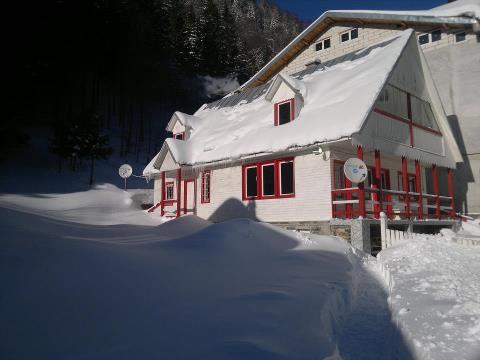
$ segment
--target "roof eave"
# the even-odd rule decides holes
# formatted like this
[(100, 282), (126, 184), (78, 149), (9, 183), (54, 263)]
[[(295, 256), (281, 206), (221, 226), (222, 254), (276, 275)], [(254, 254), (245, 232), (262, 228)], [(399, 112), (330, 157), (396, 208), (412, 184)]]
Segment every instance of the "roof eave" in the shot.
[[(380, 12), (375, 13), (334, 10), (329, 10), (324, 13), (311, 24), (284, 48), (250, 79), (240, 86), (238, 90), (243, 91), (244, 89), (257, 86), (271, 78), (271, 75), (265, 80), (261, 78), (269, 69), (278, 63), (278, 72), (296, 55), (292, 55), (288, 61), (283, 58), (296, 46), (301, 44), (302, 48), (310, 45), (313, 39), (324, 30), (318, 29), (320, 24), (325, 22), (327, 28), (337, 22), (356, 20), (362, 22), (398, 22), (399, 25), (406, 27), (411, 24), (416, 24), (421, 23), (427, 25), (435, 25), (446, 24), (459, 27), (468, 27), (473, 25), (478, 20), (468, 17), (442, 17), (419, 15), (386, 13)], [(309, 34), (312, 40), (304, 40)], [(293, 53), (298, 53), (298, 50)]]

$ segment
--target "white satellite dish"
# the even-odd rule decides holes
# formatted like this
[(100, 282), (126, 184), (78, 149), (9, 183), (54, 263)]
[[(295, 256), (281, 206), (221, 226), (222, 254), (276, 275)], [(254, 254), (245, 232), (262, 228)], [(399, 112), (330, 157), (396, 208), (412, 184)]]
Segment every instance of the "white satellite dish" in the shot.
[(125, 179), (130, 177), (131, 176), (133, 171), (132, 167), (128, 164), (124, 164), (120, 166), (119, 171), (119, 176)]
[(344, 165), (344, 174), (351, 182), (356, 183), (361, 183), (367, 178), (368, 174), (368, 169), (365, 163), (361, 160), (357, 158), (349, 158)]

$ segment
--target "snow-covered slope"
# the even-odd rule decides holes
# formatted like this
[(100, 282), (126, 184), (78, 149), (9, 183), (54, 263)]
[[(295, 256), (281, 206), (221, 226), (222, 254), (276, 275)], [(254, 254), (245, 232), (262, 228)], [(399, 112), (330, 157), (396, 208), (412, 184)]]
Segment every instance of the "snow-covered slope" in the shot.
[(296, 234), (248, 220), (237, 220), (215, 225), (189, 216), (155, 227), (148, 213), (132, 214), (127, 194), (110, 186), (80, 193), (45, 197), (10, 195), (0, 196), (0, 221), (2, 228), (0, 259), (0, 319), (0, 358), (97, 359), (319, 359), (335, 353), (341, 327), (353, 301), (360, 261), (347, 244), (334, 238)]
[[(390, 299), (393, 315), (408, 340), (412, 345), (417, 359), (457, 359), (476, 360), (480, 358), (480, 227), (472, 223), (464, 226), (462, 230), (456, 234), (449, 230), (443, 231), (444, 235), (430, 236), (418, 236), (410, 241), (383, 251), (379, 254), (380, 264), (390, 286)], [(457, 242), (456, 237), (477, 238), (477, 246), (465, 246)]]

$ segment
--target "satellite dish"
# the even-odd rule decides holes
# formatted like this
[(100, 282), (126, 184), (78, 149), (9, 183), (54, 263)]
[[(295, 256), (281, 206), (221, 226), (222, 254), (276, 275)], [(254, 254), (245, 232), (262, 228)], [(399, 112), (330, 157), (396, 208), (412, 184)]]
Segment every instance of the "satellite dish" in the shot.
[(120, 166), (119, 171), (119, 176), (125, 179), (129, 178), (132, 174), (133, 170), (131, 166), (128, 164), (124, 164)]
[(356, 183), (361, 183), (367, 178), (368, 174), (368, 170), (366, 164), (361, 160), (357, 158), (349, 158), (344, 165), (344, 174), (351, 182)]

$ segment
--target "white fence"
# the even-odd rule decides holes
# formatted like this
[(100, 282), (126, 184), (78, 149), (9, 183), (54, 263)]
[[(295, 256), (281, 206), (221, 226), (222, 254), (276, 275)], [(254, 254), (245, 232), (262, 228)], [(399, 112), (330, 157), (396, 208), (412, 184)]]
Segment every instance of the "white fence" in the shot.
[(399, 242), (407, 241), (408, 240), (413, 239), (415, 235), (412, 232), (396, 230), (387, 228), (387, 217), (385, 213), (381, 211), (380, 216), (381, 235), (382, 249), (384, 249), (392, 246)]

